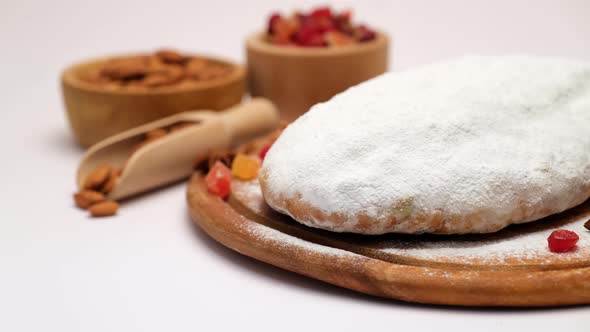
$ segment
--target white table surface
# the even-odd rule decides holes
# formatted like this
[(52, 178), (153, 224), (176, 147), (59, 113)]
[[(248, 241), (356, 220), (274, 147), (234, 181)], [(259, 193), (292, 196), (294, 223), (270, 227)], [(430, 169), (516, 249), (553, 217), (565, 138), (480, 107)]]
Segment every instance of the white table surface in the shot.
[[(164, 1), (157, 3), (146, 1), (0, 1), (0, 107), (4, 120), (0, 146), (2, 198), (0, 220), (0, 331), (194, 331), (220, 330), (297, 331), (316, 330), (353, 331), (391, 330), (442, 331), (590, 331), (590, 307), (525, 310), (467, 309), (409, 304), (369, 297), (290, 273), (232, 252), (208, 238), (203, 232), (191, 224), (186, 210), (184, 184), (171, 187), (126, 203), (116, 218), (94, 220), (72, 206), (75, 169), (82, 150), (74, 144), (65, 119), (58, 81), (61, 68), (72, 62), (97, 55), (167, 46), (225, 56), (239, 61), (244, 59), (242, 42), (248, 33), (263, 26), (267, 14), (274, 8), (287, 10), (311, 1)], [(590, 59), (590, 1), (380, 1), (336, 2), (341, 7), (355, 7), (357, 16), (394, 35), (392, 57), (394, 71), (466, 53), (492, 54), (518, 52)]]

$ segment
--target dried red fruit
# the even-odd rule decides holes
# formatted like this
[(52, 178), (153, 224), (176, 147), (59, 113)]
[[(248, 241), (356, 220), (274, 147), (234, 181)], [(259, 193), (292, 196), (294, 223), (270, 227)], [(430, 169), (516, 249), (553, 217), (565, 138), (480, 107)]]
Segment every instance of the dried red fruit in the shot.
[(320, 7), (315, 9), (311, 12), (310, 16), (315, 17), (328, 17), (328, 18), (332, 16), (332, 13), (330, 7)]
[(268, 21), (267, 33), (271, 35), (275, 33), (275, 26), (278, 21), (282, 19), (281, 15), (278, 13), (273, 13), (270, 17)]
[(329, 45), (337, 46), (341, 46), (353, 44), (355, 42), (353, 38), (346, 34), (336, 31), (331, 31), (326, 34), (326, 40)]
[(320, 33), (314, 33), (310, 34), (304, 35), (306, 36), (297, 38), (297, 45), (305, 47), (319, 47), (326, 46), (327, 44), (325, 40), (324, 35)]
[(369, 41), (375, 39), (376, 37), (376, 33), (372, 30), (368, 28), (364, 25), (359, 25), (361, 26), (358, 26), (354, 33), (355, 36), (358, 41), (363, 42)]
[[(336, 46), (345, 45), (354, 42), (365, 42), (376, 38), (376, 32), (363, 25), (355, 26), (351, 23), (352, 12), (348, 10), (338, 13), (333, 12), (329, 6), (316, 8), (308, 13), (297, 12), (289, 17), (284, 17), (277, 13), (273, 13), (269, 18), (267, 30), (271, 43), (279, 45), (295, 45), (305, 47), (315, 47)], [(350, 40), (346, 37), (351, 37)]]
[(321, 27), (315, 23), (308, 19), (306, 19), (301, 25), (294, 38), (297, 45), (307, 47), (316, 47), (325, 46), (326, 44), (323, 32)]
[(291, 43), (291, 39), (298, 29), (298, 22), (293, 19), (289, 19), (279, 18), (273, 25), (274, 32), (273, 39), (273, 43), (277, 44), (286, 45)]
[(352, 19), (352, 10), (348, 9), (348, 10), (343, 11), (339, 16), (343, 18), (343, 19), (350, 20)]
[(332, 18), (328, 17), (323, 17), (303, 16), (300, 20), (301, 29), (305, 29), (304, 28), (313, 33), (323, 33), (329, 31), (335, 30), (336, 28)]
[(552, 232), (548, 238), (548, 245), (551, 252), (557, 253), (561, 253), (566, 252), (574, 248), (579, 240), (579, 236), (574, 232), (569, 230), (559, 229)]
[(206, 185), (209, 192), (220, 197), (224, 198), (228, 196), (231, 190), (231, 181), (232, 175), (230, 169), (221, 162), (217, 161), (210, 170), (205, 178)]
[(336, 16), (333, 21), (337, 31), (352, 36), (354, 32), (354, 28), (351, 22), (350, 17), (351, 13), (347, 14), (343, 13), (343, 14)]
[(259, 156), (261, 160), (264, 160), (265, 157), (272, 145), (269, 144), (269, 145), (264, 146), (261, 151), (260, 150)]

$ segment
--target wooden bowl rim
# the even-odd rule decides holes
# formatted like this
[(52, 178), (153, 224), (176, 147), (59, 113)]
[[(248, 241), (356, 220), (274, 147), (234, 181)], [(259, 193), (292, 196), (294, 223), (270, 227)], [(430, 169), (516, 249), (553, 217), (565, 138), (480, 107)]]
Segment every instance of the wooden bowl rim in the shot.
[(250, 35), (247, 39), (246, 44), (248, 49), (268, 54), (286, 57), (329, 57), (349, 55), (373, 51), (384, 47), (388, 47), (390, 37), (385, 32), (377, 31), (377, 36), (374, 40), (366, 42), (343, 46), (333, 47), (309, 47), (287, 46), (279, 46), (268, 43), (264, 38), (266, 34), (265, 32), (258, 32)]
[(133, 90), (127, 89), (107, 90), (99, 85), (88, 82), (80, 78), (79, 72), (89, 66), (90, 66), (116, 58), (145, 55), (145, 53), (131, 53), (129, 54), (123, 54), (113, 55), (95, 58), (73, 64), (64, 69), (61, 76), (63, 84), (82, 90), (111, 95), (142, 95), (146, 96), (150, 95), (166, 95), (178, 93), (182, 93), (202, 91), (226, 86), (239, 81), (245, 81), (246, 71), (245, 66), (222, 58), (202, 55), (189, 54), (187, 55), (203, 58), (211, 61), (218, 62), (233, 69), (228, 75), (208, 81), (197, 81), (189, 85), (176, 85), (148, 88), (150, 89)]

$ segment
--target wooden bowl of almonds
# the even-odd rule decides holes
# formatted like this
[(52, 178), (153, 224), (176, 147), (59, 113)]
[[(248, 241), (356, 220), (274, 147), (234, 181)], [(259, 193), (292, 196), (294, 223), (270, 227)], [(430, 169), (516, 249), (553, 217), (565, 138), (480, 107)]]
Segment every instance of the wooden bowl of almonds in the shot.
[(89, 146), (105, 138), (133, 127), (176, 113), (189, 110), (223, 110), (240, 102), (245, 92), (245, 70), (243, 66), (219, 59), (179, 53), (171, 50), (163, 50), (150, 54), (140, 54), (110, 57), (92, 60), (74, 65), (66, 69), (62, 75), (62, 90), (67, 115), (76, 140), (83, 146)]

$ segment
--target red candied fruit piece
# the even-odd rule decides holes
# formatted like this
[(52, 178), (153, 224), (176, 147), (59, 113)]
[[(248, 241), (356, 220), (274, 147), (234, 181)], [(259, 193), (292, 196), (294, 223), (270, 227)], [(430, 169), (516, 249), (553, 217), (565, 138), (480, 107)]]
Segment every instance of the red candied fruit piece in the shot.
[(299, 46), (308, 47), (319, 47), (326, 46), (325, 36), (321, 33), (314, 33), (309, 35), (304, 38), (299, 39), (298, 44)]
[(375, 32), (364, 25), (359, 25), (356, 30), (355, 33), (357, 40), (361, 42), (364, 42), (372, 40), (376, 38), (376, 34)]
[(260, 150), (259, 156), (261, 160), (264, 160), (265, 157), (271, 147), (270, 143), (269, 145), (264, 146), (261, 151)]
[(308, 16), (301, 25), (306, 25), (310, 28), (316, 32), (325, 33), (323, 32), (332, 31), (336, 29), (336, 28), (335, 24), (332, 18), (328, 17), (318, 17)]
[(352, 17), (352, 10), (349, 9), (344, 11), (340, 14), (340, 18), (341, 17), (346, 20), (350, 20)]
[(575, 232), (568, 230), (563, 229), (559, 229), (552, 232), (548, 238), (548, 245), (551, 252), (557, 253), (561, 253), (566, 252), (574, 248), (579, 240), (579, 236)]
[(228, 196), (230, 192), (231, 188), (231, 177), (232, 179), (231, 171), (226, 165), (219, 161), (218, 160), (210, 170), (205, 178), (207, 188), (210, 193), (224, 198)]
[(315, 17), (331, 17), (332, 15), (332, 13), (330, 7), (318, 7), (311, 12), (310, 16)]
[(268, 21), (267, 33), (271, 35), (274, 34), (275, 30), (276, 23), (282, 18), (280, 14), (275, 12), (270, 17)]
[(274, 44), (287, 45), (292, 44), (291, 37), (297, 32), (299, 23), (296, 20), (283, 18), (284, 17), (279, 17), (273, 24), (273, 30), (274, 34), (272, 40)]
[(308, 46), (312, 47), (319, 46), (325, 46), (326, 44), (323, 32), (325, 31), (323, 27), (316, 22), (308, 18), (303, 20), (299, 29), (295, 35), (295, 40), (298, 46)]
[(354, 34), (354, 29), (351, 22), (351, 18), (352, 14), (351, 11), (346, 11), (341, 14), (334, 17), (333, 22), (336, 28), (336, 30), (351, 36)]

